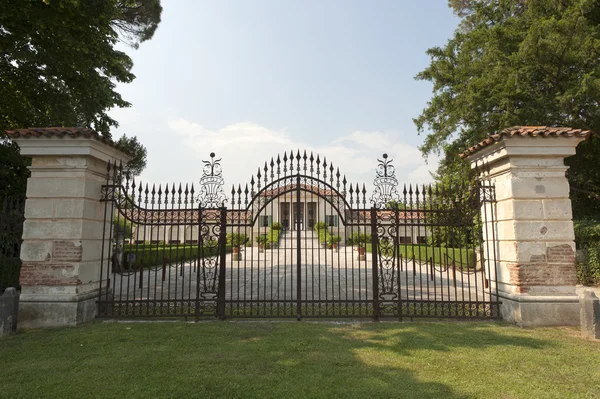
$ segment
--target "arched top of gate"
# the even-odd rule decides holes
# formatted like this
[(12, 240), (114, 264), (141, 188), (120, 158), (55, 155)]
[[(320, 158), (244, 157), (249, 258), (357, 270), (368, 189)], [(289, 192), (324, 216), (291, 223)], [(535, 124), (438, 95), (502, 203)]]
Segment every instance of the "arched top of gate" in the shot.
[(257, 173), (251, 177), (250, 182), (244, 186), (232, 187), (231, 196), (231, 204), (242, 208), (251, 209), (257, 207), (261, 209), (268, 203), (277, 198), (298, 188), (304, 191), (312, 193), (334, 204), (339, 210), (366, 207), (368, 202), (366, 196), (366, 186), (348, 182), (346, 178), (332, 162), (328, 162), (327, 158), (311, 152), (297, 150), (284, 153), (265, 162), (263, 166), (258, 168)]

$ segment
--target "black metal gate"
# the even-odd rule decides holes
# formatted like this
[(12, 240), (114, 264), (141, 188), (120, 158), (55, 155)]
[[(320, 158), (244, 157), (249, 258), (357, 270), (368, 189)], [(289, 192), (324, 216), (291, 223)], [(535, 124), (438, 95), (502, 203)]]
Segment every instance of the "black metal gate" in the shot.
[(379, 161), (372, 195), (368, 197), (365, 185), (352, 184), (325, 158), (298, 151), (273, 158), (257, 171), (248, 184), (233, 186), (228, 197), (224, 193), (220, 162), (213, 153), (205, 165), (199, 188), (186, 185), (150, 186), (128, 179), (120, 166), (109, 165), (103, 196), (106, 218), (99, 306), (99, 317), (158, 317), (181, 316), (198, 320), (203, 317), (291, 317), (295, 318), (324, 317), (384, 318), (441, 317), (486, 318), (498, 316), (495, 267), (493, 188), (482, 182), (458, 187), (417, 185), (399, 188), (393, 165), (386, 155)]

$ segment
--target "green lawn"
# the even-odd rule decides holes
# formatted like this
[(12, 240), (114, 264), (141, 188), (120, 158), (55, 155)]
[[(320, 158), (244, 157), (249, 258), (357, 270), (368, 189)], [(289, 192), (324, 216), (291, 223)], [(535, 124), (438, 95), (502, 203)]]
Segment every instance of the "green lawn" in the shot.
[(600, 343), (580, 339), (576, 329), (554, 328), (528, 330), (502, 324), (457, 322), (336, 324), (297, 322), (113, 323), (94, 322), (77, 328), (25, 332), (0, 340), (2, 367), (0, 374), (0, 398), (106, 397), (151, 398), (167, 397), (232, 398), (484, 398), (600, 398)]

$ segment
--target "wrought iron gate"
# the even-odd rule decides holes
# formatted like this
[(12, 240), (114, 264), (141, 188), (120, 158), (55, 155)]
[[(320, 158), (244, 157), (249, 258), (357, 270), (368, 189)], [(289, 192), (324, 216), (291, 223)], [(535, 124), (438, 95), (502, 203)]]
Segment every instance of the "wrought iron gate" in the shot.
[(257, 171), (248, 184), (233, 186), (228, 196), (224, 193), (220, 162), (213, 153), (205, 165), (199, 189), (186, 185), (151, 186), (128, 179), (121, 166), (109, 165), (102, 199), (105, 203), (105, 228), (99, 306), (99, 317), (160, 317), (181, 316), (198, 320), (203, 317), (328, 317), (380, 318), (445, 317), (485, 318), (498, 317), (495, 266), (495, 249), (493, 244), (494, 204), (493, 188), (483, 182), (458, 187), (417, 185), (399, 188), (391, 160), (384, 154), (378, 165), (372, 196), (367, 196), (367, 186), (349, 183), (336, 167), (320, 156), (298, 151), (273, 158)]

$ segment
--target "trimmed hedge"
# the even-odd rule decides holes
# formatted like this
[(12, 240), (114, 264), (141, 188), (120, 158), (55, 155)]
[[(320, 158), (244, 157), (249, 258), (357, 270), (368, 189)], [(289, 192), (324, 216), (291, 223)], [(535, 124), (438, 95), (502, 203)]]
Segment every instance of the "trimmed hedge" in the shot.
[[(130, 249), (127, 245), (124, 251), (125, 268), (129, 267), (129, 254), (135, 255), (135, 259), (134, 263), (136, 268), (141, 266), (143, 261), (144, 267), (148, 267), (177, 262), (193, 260), (199, 257), (217, 256), (218, 246), (203, 247), (199, 247), (195, 245), (175, 245), (162, 247), (150, 246), (144, 246), (140, 245), (136, 247), (132, 246)], [(231, 253), (232, 249), (231, 245), (226, 245), (226, 253)]]
[[(432, 259), (434, 264), (444, 264), (446, 261), (446, 254), (448, 257), (448, 263), (451, 263), (453, 259), (455, 263), (459, 268), (472, 268), (477, 266), (475, 253), (473, 249), (441, 247), (433, 247), (425, 245), (399, 245), (400, 255), (405, 259), (412, 259), (414, 255), (415, 260), (424, 261), (428, 261)], [(372, 248), (370, 242), (367, 245), (367, 252), (371, 252)], [(386, 250), (384, 246), (383, 250)]]

